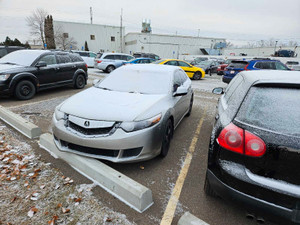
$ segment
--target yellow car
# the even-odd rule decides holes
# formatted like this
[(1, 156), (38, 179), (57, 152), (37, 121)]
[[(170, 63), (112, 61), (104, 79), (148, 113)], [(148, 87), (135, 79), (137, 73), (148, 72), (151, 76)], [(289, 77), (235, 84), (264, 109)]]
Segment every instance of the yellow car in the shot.
[(155, 62), (153, 63), (158, 64), (169, 65), (178, 66), (182, 68), (187, 74), (189, 78), (196, 80), (199, 80), (205, 76), (205, 71), (202, 69), (198, 67), (196, 67), (182, 60), (172, 59), (163, 59)]

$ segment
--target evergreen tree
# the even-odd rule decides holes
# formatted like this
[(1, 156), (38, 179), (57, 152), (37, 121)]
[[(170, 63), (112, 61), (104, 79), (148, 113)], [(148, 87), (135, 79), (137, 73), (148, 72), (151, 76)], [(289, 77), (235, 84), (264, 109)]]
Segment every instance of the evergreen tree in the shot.
[(85, 51), (89, 51), (88, 45), (86, 40), (85, 42)]

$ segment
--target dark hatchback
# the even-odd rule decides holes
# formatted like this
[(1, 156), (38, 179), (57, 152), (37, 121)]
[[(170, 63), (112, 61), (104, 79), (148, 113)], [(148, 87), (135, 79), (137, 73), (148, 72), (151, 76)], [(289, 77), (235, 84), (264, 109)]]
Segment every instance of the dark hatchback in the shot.
[[(237, 202), (251, 214), (283, 224), (300, 224), (300, 112), (300, 72), (294, 71), (246, 71), (238, 74), (229, 85), (219, 101), (218, 109), (209, 147), (208, 164), (204, 189), (206, 194), (213, 196), (219, 196), (227, 200)], [(224, 89), (216, 87), (213, 92), (221, 94)]]
[(87, 72), (87, 66), (80, 56), (76, 54), (61, 51), (39, 50), (19, 50), (9, 54), (0, 59), (0, 95), (12, 95), (21, 100), (31, 99), (38, 91), (46, 89), (68, 85), (73, 85), (74, 88), (82, 89), (86, 85), (88, 77)]
[(224, 71), (224, 75), (222, 79), (224, 83), (228, 83), (232, 80), (235, 75), (242, 71), (246, 70), (290, 70), (289, 68), (279, 61), (278, 60), (262, 59), (255, 59), (251, 60), (233, 60), (227, 67)]

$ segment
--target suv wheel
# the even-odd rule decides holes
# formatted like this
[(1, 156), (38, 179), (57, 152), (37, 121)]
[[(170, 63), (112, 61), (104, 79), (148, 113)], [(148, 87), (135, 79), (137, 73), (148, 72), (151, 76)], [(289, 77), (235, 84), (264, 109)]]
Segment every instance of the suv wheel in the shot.
[(86, 83), (84, 75), (80, 74), (75, 78), (74, 88), (79, 89), (81, 89), (85, 87), (85, 83)]
[(15, 91), (14, 93), (17, 99), (22, 100), (27, 100), (32, 99), (36, 92), (36, 89), (34, 85), (31, 81), (25, 80), (21, 80), (16, 86)]
[(114, 70), (115, 70), (115, 67), (111, 65), (107, 67), (106, 70), (109, 74), (110, 73)]

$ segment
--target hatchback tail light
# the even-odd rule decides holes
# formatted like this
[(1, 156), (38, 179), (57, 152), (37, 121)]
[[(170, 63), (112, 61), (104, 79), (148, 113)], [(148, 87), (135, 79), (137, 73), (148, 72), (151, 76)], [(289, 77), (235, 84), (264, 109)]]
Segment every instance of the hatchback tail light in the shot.
[(86, 68), (88, 68), (88, 66), (89, 65), (85, 64)]
[(228, 150), (241, 154), (254, 157), (259, 157), (265, 154), (266, 150), (266, 145), (262, 139), (255, 135), (243, 129), (238, 127), (232, 123), (231, 123), (223, 129), (220, 134), (217, 140), (220, 146)]

